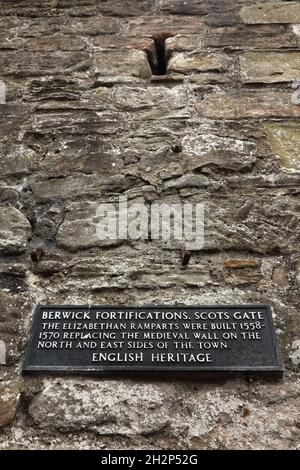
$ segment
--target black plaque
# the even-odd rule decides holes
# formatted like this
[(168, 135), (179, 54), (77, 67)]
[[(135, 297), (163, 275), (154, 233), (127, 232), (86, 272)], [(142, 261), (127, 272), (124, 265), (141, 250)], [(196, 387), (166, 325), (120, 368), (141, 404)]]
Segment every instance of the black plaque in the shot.
[(261, 305), (176, 307), (172, 306), (145, 307), (79, 306), (41, 306), (36, 309), (31, 336), (26, 355), (23, 370), (27, 372), (48, 371), (85, 372), (157, 371), (224, 371), (273, 372), (279, 374), (283, 372), (283, 368), (278, 351), (270, 306)]

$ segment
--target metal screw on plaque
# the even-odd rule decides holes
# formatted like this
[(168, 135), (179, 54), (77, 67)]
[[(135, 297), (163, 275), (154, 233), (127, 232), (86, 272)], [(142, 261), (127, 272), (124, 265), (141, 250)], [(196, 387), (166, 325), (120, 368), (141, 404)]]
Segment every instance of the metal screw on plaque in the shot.
[(0, 340), (0, 365), (6, 365), (6, 347), (4, 341)]
[(34, 263), (38, 263), (42, 257), (43, 257), (45, 253), (43, 248), (41, 247), (39, 247), (35, 249), (31, 252), (31, 259)]
[(0, 104), (5, 104), (6, 102), (6, 87), (5, 83), (1, 80), (0, 81)]

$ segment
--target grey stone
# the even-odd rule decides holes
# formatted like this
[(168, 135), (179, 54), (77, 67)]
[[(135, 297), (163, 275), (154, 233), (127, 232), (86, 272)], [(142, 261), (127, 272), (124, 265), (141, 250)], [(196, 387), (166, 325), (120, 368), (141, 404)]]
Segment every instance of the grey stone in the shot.
[(200, 102), (196, 104), (196, 108), (200, 116), (215, 119), (236, 119), (274, 117), (300, 117), (300, 107), (291, 104), (291, 93), (287, 92), (283, 92), (279, 93), (272, 90), (258, 91), (232, 91), (228, 93), (218, 93), (205, 95), (204, 99)]
[(240, 10), (240, 15), (241, 19), (247, 24), (281, 23), (280, 24), (285, 23), (300, 24), (300, 7), (299, 3), (294, 1), (285, 2), (277, 1), (279, 2), (272, 1), (262, 3), (255, 3), (252, 5), (246, 6)]
[(73, 136), (68, 139), (64, 139), (58, 143), (51, 146), (44, 160), (38, 166), (39, 170), (48, 175), (53, 177), (62, 175), (66, 176), (77, 172), (90, 173), (95, 171), (101, 174), (101, 176), (108, 175), (119, 174), (122, 170), (123, 164), (120, 153), (109, 142), (105, 141), (97, 136), (86, 136), (82, 138)]
[(108, 193), (117, 193), (125, 191), (135, 185), (135, 181), (134, 178), (119, 176), (115, 176), (107, 177), (99, 175), (75, 175), (63, 178), (55, 178), (44, 181), (36, 182), (32, 182), (31, 186), (33, 195), (37, 202), (42, 203), (51, 201), (58, 202), (68, 200), (79, 199), (83, 197), (88, 197), (92, 198)]
[(186, 169), (189, 171), (194, 170), (198, 170), (206, 166), (211, 165), (218, 167), (239, 171), (245, 169), (251, 169), (256, 160), (255, 155), (257, 155), (258, 151), (254, 142), (248, 142), (244, 140), (240, 140), (227, 137), (221, 137), (207, 132), (201, 136), (188, 136), (183, 139), (183, 151), (187, 158), (187, 162)]
[[(297, 287), (299, 283), (299, 142), (300, 96), (297, 81), (300, 38), (299, 2), (274, 0), (109, 0), (0, 0), (0, 79), (6, 86), (6, 96), (0, 96), (0, 341), (5, 342), (5, 363), (0, 366), (0, 449), (258, 449), (296, 449), (299, 445), (299, 323)], [(23, 384), (19, 377), (35, 308), (35, 304), (155, 305), (272, 304), (280, 351), (287, 369), (283, 381), (271, 382), (261, 378), (211, 379), (209, 383), (183, 373), (180, 377), (120, 377), (109, 380), (102, 377), (27, 377)], [(104, 219), (96, 213), (99, 204), (117, 202), (120, 195), (127, 196), (129, 203), (143, 202), (149, 211), (151, 203), (178, 204), (205, 204), (205, 244), (201, 250), (193, 250), (188, 266), (182, 270), (182, 240), (98, 240), (96, 228)], [(155, 47), (159, 38), (165, 41), (166, 75), (152, 76), (160, 58)], [(45, 253), (38, 263), (31, 260), (31, 253), (41, 245)]]
[(156, 87), (152, 89), (129, 87), (117, 87), (114, 96), (115, 102), (117, 107), (122, 110), (129, 110), (134, 111), (145, 110), (153, 108), (158, 108), (158, 112), (168, 111), (169, 109), (174, 110), (184, 108), (186, 101), (186, 94), (183, 88), (179, 86), (171, 89), (164, 87)]
[(232, 10), (235, 5), (235, 2), (231, 0), (226, 1), (214, 0), (209, 2), (206, 0), (188, 0), (190, 1), (182, 0), (162, 0), (161, 5), (162, 10), (172, 14), (189, 15), (206, 15), (212, 12), (224, 12)]
[(12, 53), (0, 52), (0, 66), (3, 71), (4, 76), (8, 75), (21, 78), (24, 77), (32, 77), (46, 75), (61, 75), (67, 73), (71, 73), (85, 71), (90, 68), (92, 63), (90, 57), (87, 53), (79, 52), (54, 52), (51, 54), (45, 54), (43, 55), (36, 52), (26, 55), (22, 52), (17, 51)]
[(162, 385), (142, 383), (137, 383), (126, 380), (122, 382), (118, 381), (86, 381), (84, 386), (80, 381), (66, 379), (62, 385), (57, 380), (52, 382), (48, 381), (44, 385), (42, 393), (34, 399), (30, 406), (30, 413), (36, 424), (45, 429), (60, 430), (66, 431), (87, 430), (93, 431), (99, 435), (114, 435), (133, 436), (137, 434), (147, 435), (152, 433), (161, 431), (169, 426), (171, 420), (172, 398), (176, 399), (175, 387), (171, 385)]
[(14, 207), (9, 205), (8, 206), (2, 205), (0, 207), (0, 252), (5, 253), (20, 253), (25, 251), (27, 246), (29, 236), (31, 232), (30, 223), (22, 213)]
[(204, 188), (208, 187), (210, 183), (208, 178), (202, 175), (201, 175), (186, 174), (176, 179), (173, 179), (164, 183), (164, 187), (167, 189), (181, 189), (187, 187), (191, 187)]
[(93, 18), (88, 18), (72, 19), (65, 23), (62, 29), (62, 33), (66, 34), (87, 35), (96, 36), (102, 34), (117, 34), (119, 31), (120, 24), (118, 20), (114, 18), (105, 17), (98, 15), (100, 16), (93, 16)]
[(229, 59), (226, 55), (220, 54), (213, 54), (198, 53), (196, 54), (191, 54), (187, 55), (181, 54), (174, 54), (171, 58), (168, 64), (168, 73), (181, 73), (185, 74), (207, 72), (227, 72), (229, 65)]
[(296, 52), (283, 53), (281, 52), (248, 52), (240, 56), (241, 76), (243, 83), (270, 83), (293, 82), (300, 74), (300, 53)]
[(38, 161), (38, 157), (35, 152), (24, 145), (6, 144), (0, 144), (0, 169), (3, 176), (21, 176), (30, 174), (36, 166)]
[(132, 49), (132, 50), (125, 49), (123, 50), (110, 50), (99, 52), (95, 52), (94, 57), (94, 64), (96, 72), (100, 77), (112, 77), (117, 76), (134, 77), (142, 79), (146, 79), (151, 77), (152, 73), (146, 54), (142, 51)]
[(236, 25), (232, 26), (227, 26), (211, 28), (205, 36), (203, 42), (205, 47), (223, 48), (224, 47), (234, 50), (263, 50), (267, 48), (273, 49), (290, 48), (290, 47), (297, 48), (299, 45), (299, 37), (292, 31), (283, 25), (260, 25), (259, 27), (256, 25)]

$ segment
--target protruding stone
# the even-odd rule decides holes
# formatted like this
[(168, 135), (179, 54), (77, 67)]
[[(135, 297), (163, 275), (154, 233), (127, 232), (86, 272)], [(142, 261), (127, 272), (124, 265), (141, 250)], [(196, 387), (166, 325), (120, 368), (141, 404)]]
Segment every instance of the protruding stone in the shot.
[(91, 18), (82, 18), (78, 19), (73, 18), (68, 20), (63, 26), (61, 30), (64, 34), (87, 35), (96, 36), (102, 34), (118, 34), (120, 25), (118, 20), (114, 18), (105, 17), (98, 15)]
[(240, 56), (241, 78), (243, 83), (270, 83), (291, 82), (300, 76), (300, 52), (290, 51), (286, 53), (278, 52), (248, 52)]
[(97, 8), (103, 15), (120, 16), (120, 17), (127, 16), (141, 16), (152, 12), (153, 8), (153, 0), (110, 0), (106, 1), (96, 2)]
[(224, 267), (228, 269), (232, 269), (251, 268), (259, 268), (261, 265), (261, 261), (257, 259), (229, 259), (224, 261)]
[(293, 105), (291, 101), (291, 93), (283, 91), (265, 91), (258, 90), (254, 91), (231, 91), (227, 93), (214, 93), (205, 95), (202, 101), (198, 102), (195, 106), (200, 116), (215, 119), (228, 119), (263, 118), (265, 117), (286, 118), (300, 117), (300, 106)]
[(122, 192), (128, 189), (134, 185), (134, 180), (123, 176), (107, 176), (102, 177), (99, 175), (75, 175), (64, 178), (55, 178), (43, 181), (32, 183), (32, 191), (37, 202), (43, 203), (51, 201), (55, 202), (59, 201), (80, 199), (84, 196), (89, 197), (101, 196), (104, 193), (109, 193)]
[(37, 165), (38, 157), (36, 153), (31, 149), (22, 144), (21, 145), (11, 144), (7, 143), (3, 144), (0, 143), (0, 152), (1, 156), (0, 163), (0, 170), (2, 175), (9, 176), (22, 176), (30, 174)]
[(256, 160), (258, 150), (254, 142), (249, 142), (242, 140), (219, 136), (206, 131), (206, 133), (201, 135), (194, 135), (188, 136), (183, 139), (183, 150), (184, 154), (187, 158), (187, 170), (192, 171), (199, 170), (207, 166), (211, 166), (233, 170), (251, 169)]
[(186, 102), (186, 94), (184, 89), (179, 86), (170, 89), (166, 87), (144, 88), (140, 88), (123, 86), (121, 87), (117, 87), (114, 96), (116, 105), (120, 110), (133, 111), (141, 111), (154, 108), (158, 111), (158, 114), (165, 113), (171, 110), (180, 109), (184, 107)]
[(57, 233), (56, 237), (57, 245), (60, 247), (70, 251), (76, 251), (83, 249), (94, 247), (101, 247), (116, 246), (122, 243), (123, 240), (117, 240), (117, 232), (112, 238), (102, 239), (98, 234), (97, 228), (99, 223), (101, 223), (100, 218), (97, 211), (101, 203), (75, 203), (69, 206), (64, 220)]
[(27, 246), (29, 234), (31, 233), (31, 228), (29, 222), (23, 214), (13, 206), (0, 205), (0, 252), (8, 253), (13, 254), (17, 253), (21, 253), (25, 251)]
[(229, 65), (229, 61), (228, 57), (222, 54), (214, 53), (208, 54), (204, 53), (200, 53), (187, 55), (181, 53), (173, 55), (168, 64), (168, 73), (180, 73), (187, 74), (201, 72), (224, 72), (228, 70)]
[(146, 79), (151, 77), (152, 73), (149, 63), (147, 59), (146, 53), (140, 50), (131, 49), (125, 49), (121, 50), (108, 50), (94, 53), (94, 62), (96, 73), (102, 77), (113, 77), (117, 76), (134, 77), (142, 79)]
[(0, 52), (0, 65), (3, 75), (6, 76), (10, 75), (18, 78), (31, 77), (35, 77), (43, 75), (62, 75), (68, 73), (73, 73), (88, 70), (91, 66), (91, 60), (89, 54), (82, 52), (54, 52), (50, 54), (45, 53), (33, 52), (29, 55), (19, 51), (14, 53)]
[(62, 384), (56, 380), (46, 382), (43, 391), (34, 398), (29, 408), (29, 412), (35, 423), (43, 429), (66, 431), (93, 431), (99, 435), (114, 435), (133, 436), (138, 434), (145, 435), (160, 431), (170, 424), (172, 407), (176, 398), (176, 392), (173, 385), (164, 384), (135, 383), (127, 380), (121, 381), (108, 381), (94, 382), (90, 380), (81, 381), (73, 380), (64, 380)]
[(300, 170), (300, 121), (279, 121), (277, 122), (265, 122), (264, 127), (271, 147), (275, 155), (277, 155), (280, 159), (281, 166), (290, 170)]
[(178, 178), (167, 181), (164, 184), (165, 189), (180, 189), (188, 187), (190, 187), (205, 188), (209, 186), (209, 179), (203, 175), (190, 174), (186, 174)]
[(2, 340), (0, 340), (0, 365), (5, 365), (6, 363), (6, 346), (4, 341)]
[(285, 24), (283, 23), (300, 24), (300, 6), (299, 2), (291, 1), (283, 1), (285, 2), (277, 1), (278, 2), (272, 1), (274, 2), (256, 3), (242, 8), (240, 12), (240, 16), (244, 23), (249, 24), (261, 24), (276, 23)]
[(136, 18), (128, 20), (128, 31), (130, 36), (148, 36), (153, 37), (153, 35), (164, 33), (183, 34), (198, 34), (202, 32), (204, 23), (202, 19), (191, 16), (164, 16), (162, 21), (162, 16), (148, 16), (146, 17)]
[(10, 425), (14, 419), (16, 414), (19, 403), (20, 395), (20, 384), (16, 381), (5, 381), (0, 383), (0, 428)]
[(280, 266), (274, 268), (272, 276), (273, 281), (277, 286), (281, 288), (285, 288), (289, 286), (289, 280), (288, 273), (285, 268), (286, 267)]
[(162, 10), (172, 14), (189, 15), (206, 15), (212, 12), (216, 13), (225, 12), (232, 10), (235, 2), (231, 0), (222, 1), (218, 0), (161, 0), (160, 5)]

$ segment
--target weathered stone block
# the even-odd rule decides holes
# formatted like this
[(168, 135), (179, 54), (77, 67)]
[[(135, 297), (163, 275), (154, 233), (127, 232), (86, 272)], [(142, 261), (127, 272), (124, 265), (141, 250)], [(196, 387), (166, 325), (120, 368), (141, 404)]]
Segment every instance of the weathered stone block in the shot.
[(46, 101), (51, 100), (60, 102), (57, 105), (62, 106), (62, 101), (79, 101), (81, 92), (80, 83), (72, 79), (68, 79), (60, 77), (48, 77), (41, 79), (33, 79), (26, 82), (23, 93), (23, 99), (30, 102), (42, 101)]
[(0, 252), (15, 254), (16, 253), (21, 253), (25, 251), (27, 246), (29, 236), (31, 232), (30, 223), (22, 213), (13, 206), (0, 205)]
[(58, 142), (51, 146), (46, 156), (37, 166), (38, 170), (49, 177), (62, 176), (67, 176), (73, 173), (80, 172), (86, 173), (97, 172), (102, 176), (107, 175), (120, 174), (123, 167), (122, 159), (119, 151), (113, 147), (113, 145), (95, 135), (90, 136), (78, 137), (75, 136)]
[(50, 179), (46, 181), (34, 182), (31, 184), (33, 195), (37, 202), (42, 203), (52, 201), (57, 201), (74, 200), (82, 198), (83, 196), (92, 198), (107, 193), (117, 193), (125, 191), (135, 185), (135, 179), (133, 178), (122, 176), (115, 176), (103, 177), (100, 175), (75, 175), (64, 178)]
[(130, 77), (135, 77), (143, 79), (151, 78), (152, 73), (146, 54), (142, 51), (132, 49), (132, 50), (125, 49), (123, 50), (108, 50), (94, 53), (94, 64), (96, 73), (100, 76), (109, 77), (121, 76)]
[(61, 33), (54, 34), (56, 35), (38, 37), (33, 39), (27, 40), (23, 47), (27, 54), (31, 54), (33, 52), (38, 52), (42, 54), (44, 52), (69, 51), (81, 51), (86, 48), (86, 44), (83, 38), (79, 36), (68, 36), (67, 41), (65, 35)]
[(14, 53), (0, 52), (0, 65), (3, 76), (10, 75), (16, 77), (27, 77), (47, 75), (62, 75), (69, 73), (89, 70), (91, 66), (91, 60), (89, 54), (80, 52), (54, 52), (51, 54), (41, 54), (37, 52), (29, 54), (25, 54), (19, 51)]
[(174, 87), (170, 89), (166, 87), (144, 88), (140, 88), (123, 86), (121, 87), (117, 87), (114, 94), (114, 98), (117, 108), (126, 111), (141, 111), (154, 108), (161, 113), (166, 112), (169, 110), (174, 110), (184, 108), (187, 100), (185, 90), (180, 86)]
[(8, 202), (8, 201), (13, 203), (17, 202), (19, 194), (18, 191), (10, 187), (6, 184), (2, 182), (0, 182), (0, 201), (3, 202)]
[(261, 261), (257, 259), (250, 259), (246, 258), (248, 259), (228, 259), (224, 261), (224, 267), (228, 269), (232, 269), (251, 268), (260, 268), (261, 264)]
[(230, 62), (227, 56), (223, 54), (213, 53), (209, 54), (203, 53), (185, 54), (179, 53), (181, 54), (174, 54), (169, 61), (167, 69), (168, 73), (180, 73), (187, 74), (201, 72), (225, 72), (228, 70)]
[(207, 188), (210, 184), (209, 180), (206, 176), (202, 175), (190, 174), (186, 174), (178, 178), (169, 180), (164, 183), (164, 188), (167, 189), (171, 189), (194, 188), (192, 187), (199, 188)]
[(33, 117), (28, 127), (27, 134), (29, 138), (33, 133), (33, 136), (39, 135), (41, 140), (44, 137), (51, 138), (60, 135), (76, 136), (93, 135), (111, 135), (126, 129), (127, 125), (122, 115), (121, 117), (118, 113), (108, 112), (89, 112), (81, 111), (64, 113), (60, 111), (52, 113), (44, 113)]
[(277, 122), (268, 122), (264, 123), (264, 128), (273, 151), (280, 159), (281, 165), (283, 167), (292, 170), (300, 170), (300, 122), (296, 121)]
[[(117, 246), (124, 243), (124, 239), (119, 238), (116, 225), (116, 230), (112, 232), (109, 237), (103, 237), (99, 236), (98, 226), (100, 229), (102, 226), (107, 227), (107, 215), (98, 211), (101, 203), (108, 203), (111, 201), (107, 201), (103, 201), (86, 203), (74, 203), (68, 207), (65, 219), (64, 220), (58, 231), (56, 239), (58, 246), (67, 250), (72, 251), (95, 247), (106, 247)], [(118, 199), (116, 204), (112, 205), (112, 209), (118, 211)], [(135, 202), (144, 203), (143, 199)], [(128, 211), (128, 217), (130, 221), (130, 215)], [(128, 204), (130, 209), (131, 200)], [(112, 223), (111, 227), (113, 230), (114, 226)], [(110, 218), (110, 225), (112, 221)]]
[(256, 156), (258, 153), (255, 143), (226, 137), (221, 137), (211, 133), (207, 133), (200, 136), (188, 136), (183, 139), (183, 152), (187, 159), (186, 170), (191, 171), (200, 170), (206, 166), (210, 166), (222, 168), (229, 170), (241, 171), (242, 170), (251, 169), (256, 160)]
[(38, 156), (34, 151), (23, 145), (7, 144), (0, 144), (0, 171), (3, 176), (21, 176), (30, 174), (36, 166), (38, 160)]
[(163, 384), (136, 383), (132, 381), (106, 381), (96, 382), (89, 380), (85, 381), (85, 386), (81, 381), (71, 380), (64, 380), (63, 385), (56, 380), (45, 382), (43, 391), (35, 397), (30, 406), (30, 414), (37, 425), (44, 429), (67, 431), (88, 430), (93, 431), (99, 435), (112, 435), (119, 434), (125, 436), (131, 436), (139, 434), (145, 435), (162, 430), (170, 425), (172, 407), (176, 398), (176, 391), (173, 385)]
[(8, 381), (0, 382), (0, 428), (10, 425), (14, 419), (16, 414), (19, 403), (20, 397), (20, 383), (17, 381), (12, 381)]
[(4, 341), (6, 348), (6, 365), (9, 366), (13, 364), (17, 364), (24, 351), (27, 339), (24, 324), (30, 313), (32, 306), (29, 298), (27, 289), (28, 287), (24, 280), (27, 267), (16, 263), (15, 265), (2, 263), (0, 265), (0, 301), (1, 305), (0, 320), (0, 338)]
[(241, 78), (243, 83), (266, 83), (291, 82), (300, 77), (300, 52), (291, 52), (293, 51), (285, 53), (275, 52), (248, 52), (240, 56)]
[(255, 3), (252, 5), (246, 6), (240, 10), (240, 16), (244, 23), (249, 24), (275, 23), (279, 23), (281, 24), (285, 23), (300, 24), (300, 6), (299, 2), (291, 1), (286, 1), (282, 2), (278, 1), (278, 2)]
[(152, 13), (154, 7), (153, 0), (110, 0), (106, 2), (100, 1), (102, 2), (97, 2), (97, 7), (100, 12), (105, 15), (120, 16), (136, 16), (138, 17), (147, 14)]
[(87, 36), (87, 35), (96, 36), (102, 34), (117, 34), (119, 30), (120, 24), (118, 20), (114, 18), (111, 18), (98, 15), (91, 18), (85, 18), (77, 19), (73, 18), (68, 20), (62, 28), (62, 33), (67, 34), (71, 34)]
[(202, 32), (203, 28), (203, 20), (192, 16), (164, 16), (162, 21), (162, 16), (148, 16), (146, 17), (136, 18), (128, 20), (128, 33), (132, 36), (151, 36), (164, 33), (169, 33), (174, 35), (183, 34), (198, 34)]
[(268, 90), (258, 91), (232, 91), (228, 93), (217, 93), (209, 95), (205, 95), (203, 100), (195, 105), (199, 114), (203, 117), (222, 119), (240, 119), (251, 118), (284, 117), (288, 118), (295, 117), (300, 117), (300, 107), (291, 103), (291, 93), (285, 92), (280, 92)]
[(232, 188), (248, 187), (249, 188), (255, 187), (256, 188), (291, 188), (299, 186), (300, 182), (300, 173), (290, 174), (286, 172), (280, 174), (258, 175), (244, 175), (234, 176), (227, 178), (227, 181)]
[(28, 17), (41, 17), (45, 16), (50, 13), (51, 5), (51, 0), (1, 0), (0, 7), (1, 15), (5, 16), (8, 15), (14, 15)]
[(192, 34), (190, 35), (177, 35), (166, 39), (165, 44), (167, 54), (172, 54), (173, 52), (194, 51), (201, 48), (202, 35), (198, 34)]
[(298, 249), (300, 237), (299, 217), (296, 215), (298, 210), (299, 205), (296, 200), (292, 200), (288, 197), (284, 197), (279, 195), (271, 198), (266, 194), (262, 194), (254, 196), (247, 196), (247, 202), (253, 204), (247, 215), (243, 220), (236, 221), (234, 216), (238, 211), (244, 200), (241, 196), (233, 196), (222, 200), (213, 198), (205, 203), (206, 219), (206, 232), (204, 249), (223, 250), (236, 250), (234, 251), (246, 250), (255, 253), (269, 253), (277, 250), (282, 253), (291, 253)]
[(299, 36), (292, 31), (287, 26), (281, 25), (238, 25), (236, 26), (227, 26), (215, 28), (211, 28), (205, 36), (203, 40), (204, 47), (211, 47), (247, 50), (257, 49), (261, 50), (262, 49), (297, 48), (299, 46), (300, 42)]
[(289, 278), (288, 273), (284, 266), (279, 266), (274, 268), (272, 275), (273, 282), (280, 288), (285, 288), (289, 286)]
[(18, 140), (23, 126), (25, 121), (28, 116), (29, 109), (24, 106), (20, 106), (7, 104), (0, 104), (0, 142), (8, 141), (12, 139)]
[(212, 12), (222, 12), (231, 11), (234, 7), (236, 3), (232, 0), (223, 1), (217, 0), (213, 0), (209, 1), (205, 0), (162, 0), (160, 3), (162, 11), (165, 11), (172, 14), (191, 15), (206, 15)]

